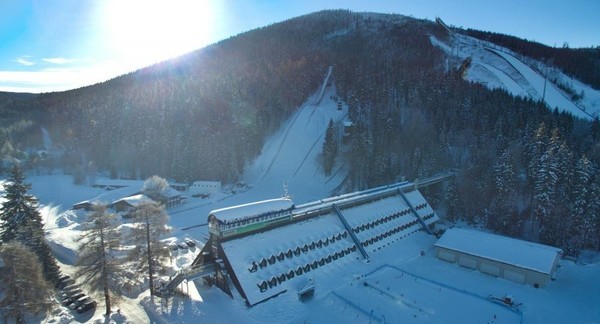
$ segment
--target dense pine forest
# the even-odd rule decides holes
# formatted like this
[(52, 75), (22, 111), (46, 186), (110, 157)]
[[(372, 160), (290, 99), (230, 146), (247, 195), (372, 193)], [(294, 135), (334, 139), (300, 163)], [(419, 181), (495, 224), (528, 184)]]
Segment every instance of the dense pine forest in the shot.
[[(338, 153), (351, 166), (346, 189), (357, 190), (392, 182), (402, 177), (414, 179), (451, 169), (457, 170), (454, 180), (444, 191), (431, 193), (449, 220), (460, 219), (485, 226), (497, 232), (556, 245), (573, 255), (584, 248), (600, 249), (600, 143), (600, 124), (576, 119), (567, 114), (549, 110), (542, 104), (464, 81), (454, 67), (446, 65), (445, 53), (431, 44), (430, 36), (449, 37), (444, 30), (433, 22), (394, 15), (358, 14), (347, 11), (325, 11), (290, 20), (239, 35), (198, 51), (92, 86), (65, 92), (43, 94), (29, 98), (0, 97), (1, 108), (23, 118), (3, 118), (2, 154), (15, 156), (21, 147), (42, 146), (39, 128), (47, 129), (54, 145), (64, 150), (61, 159), (52, 162), (30, 159), (30, 168), (53, 167), (75, 174), (99, 170), (121, 177), (142, 179), (158, 174), (180, 181), (211, 179), (232, 182), (237, 180), (246, 164), (259, 154), (263, 143), (319, 86), (328, 67), (333, 66), (333, 79), (340, 98), (349, 105), (349, 116), (356, 126), (347, 150)], [(492, 41), (534, 58), (555, 57), (556, 66), (598, 89), (598, 49), (552, 49), (509, 37), (469, 30), (468, 34)]]

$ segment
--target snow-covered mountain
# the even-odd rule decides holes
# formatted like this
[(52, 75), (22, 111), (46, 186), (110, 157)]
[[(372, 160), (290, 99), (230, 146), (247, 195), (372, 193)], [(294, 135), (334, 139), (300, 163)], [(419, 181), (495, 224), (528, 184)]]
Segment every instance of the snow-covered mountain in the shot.
[[(198, 321), (225, 321), (238, 323), (290, 322), (364, 323), (369, 321), (390, 322), (416, 321), (423, 322), (445, 322), (546, 323), (550, 321), (587, 322), (599, 315), (597, 310), (585, 305), (597, 303), (599, 284), (596, 274), (600, 264), (579, 265), (567, 260), (563, 261), (554, 281), (545, 289), (538, 289), (482, 274), (436, 259), (434, 253), (435, 238), (422, 232), (400, 240), (376, 253), (369, 263), (342, 263), (319, 274), (314, 298), (301, 303), (293, 290), (249, 309), (236, 293), (233, 300), (215, 287), (207, 288), (203, 284), (190, 282), (183, 285), (190, 297), (175, 297), (162, 308), (150, 303), (146, 293), (127, 297), (118, 303), (121, 312), (111, 317), (117, 321), (165, 321), (171, 323), (186, 323)], [(321, 101), (319, 91), (312, 95), (287, 122), (267, 140), (259, 156), (247, 166), (241, 186), (228, 187), (206, 199), (189, 197), (187, 203), (169, 210), (174, 231), (170, 241), (182, 242), (185, 237), (202, 243), (207, 235), (206, 217), (210, 211), (218, 208), (278, 197), (287, 192), (297, 203), (328, 197), (342, 182), (348, 172), (340, 161), (336, 164), (334, 177), (324, 177), (318, 160), (324, 132), (330, 119), (338, 122), (346, 119), (346, 104), (339, 110), (335, 95), (335, 84), (324, 88)], [(78, 200), (109, 197), (104, 189), (76, 186), (71, 183), (69, 177), (61, 175), (31, 176), (33, 193), (40, 198), (50, 240), (66, 272), (71, 272), (77, 249), (76, 239), (82, 232), (85, 213), (71, 211), (71, 205)], [(172, 252), (173, 260), (171, 265), (175, 270), (187, 268), (201, 249), (191, 248)], [(501, 297), (509, 294), (521, 305), (519, 311), (489, 301), (488, 296)], [(128, 187), (108, 192), (113, 196), (124, 190), (128, 192), (142, 185), (142, 181), (119, 182)], [(50, 317), (50, 321), (69, 321), (74, 319), (67, 310)], [(274, 247), (286, 242), (268, 242)], [(92, 318), (101, 318), (98, 309)]]

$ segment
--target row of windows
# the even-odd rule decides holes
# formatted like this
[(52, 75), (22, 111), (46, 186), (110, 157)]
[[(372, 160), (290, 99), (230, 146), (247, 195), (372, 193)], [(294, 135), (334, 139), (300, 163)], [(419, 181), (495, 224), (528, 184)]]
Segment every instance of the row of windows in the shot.
[(359, 225), (353, 228), (353, 232), (355, 233), (359, 233), (362, 231), (370, 229), (393, 220), (409, 214), (411, 213), (411, 211), (408, 207), (407, 209), (392, 214), (364, 224)]
[(420, 204), (416, 206), (415, 205), (415, 210), (419, 210), (426, 207), (427, 206), (427, 202), (423, 202), (425, 203)]
[[(385, 217), (363, 224), (357, 226), (352, 229), (354, 233), (359, 233), (362, 231), (370, 229), (393, 220), (411, 213), (410, 209), (408, 208), (398, 212), (394, 213)], [(426, 207), (428, 203), (423, 203), (418, 205), (415, 209), (418, 210)]]
[(318, 267), (323, 266), (341, 258), (351, 253), (356, 251), (357, 247), (354, 245), (350, 247), (347, 247), (329, 255), (297, 267), (281, 274), (273, 276), (269, 280), (264, 280), (257, 284), (257, 286), (261, 292), (264, 292), (271, 288), (273, 288), (287, 280), (291, 279), (297, 276), (300, 276), (313, 270), (316, 270)]
[[(367, 247), (379, 241), (392, 235), (403, 231), (413, 226), (418, 224), (419, 221), (416, 219), (408, 223), (398, 226), (381, 234), (366, 240), (360, 242), (365, 247)], [(428, 220), (434, 216), (434, 212), (429, 214), (423, 217), (424, 220)]]
[(302, 246), (298, 246), (294, 249), (290, 248), (285, 252), (282, 251), (276, 254), (273, 254), (268, 257), (263, 258), (257, 262), (253, 260), (250, 267), (248, 270), (252, 273), (264, 268), (268, 265), (272, 265), (279, 261), (283, 261), (287, 258), (288, 259), (299, 256), (303, 253), (308, 253), (309, 250), (313, 250), (322, 248), (334, 243), (337, 241), (347, 238), (348, 234), (346, 230), (337, 234), (333, 234), (329, 237), (317, 240), (310, 243), (306, 243)]
[(408, 223), (394, 228), (381, 234), (364, 241), (360, 243), (365, 247), (366, 247), (392, 235), (403, 231), (417, 224), (419, 220), (414, 220)]
[(230, 222), (224, 221), (225, 224), (219, 226), (220, 230), (226, 230), (243, 226), (250, 224), (259, 223), (267, 220), (291, 215), (291, 211), (285, 211), (283, 212), (271, 212), (267, 214), (264, 214), (258, 217), (254, 216), (250, 216), (243, 218), (231, 221)]

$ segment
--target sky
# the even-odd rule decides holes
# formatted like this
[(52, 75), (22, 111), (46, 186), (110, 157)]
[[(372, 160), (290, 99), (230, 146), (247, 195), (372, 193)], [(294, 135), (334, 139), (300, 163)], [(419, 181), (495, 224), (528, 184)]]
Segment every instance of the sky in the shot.
[(16, 0), (0, 0), (0, 91), (37, 93), (68, 90), (104, 81), (155, 63), (201, 48), (243, 32), (305, 14), (325, 9), (348, 9), (359, 12), (393, 13), (433, 20), (438, 15), (449, 25), (508, 34), (558, 47), (567, 44), (571, 47), (600, 46), (600, 0), (559, 1), (537, 0), (508, 0), (496, 1), (462, 0), (451, 1), (441, 0), (308, 0), (298, 1), (276, 0)]

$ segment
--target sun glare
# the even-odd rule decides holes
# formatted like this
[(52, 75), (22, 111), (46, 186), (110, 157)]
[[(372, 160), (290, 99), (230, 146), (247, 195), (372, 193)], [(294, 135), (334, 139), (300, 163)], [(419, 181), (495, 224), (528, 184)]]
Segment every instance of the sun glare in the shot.
[(173, 57), (203, 47), (211, 41), (211, 36), (214, 32), (214, 3), (210, 1), (194, 0), (113, 0), (106, 3), (106, 7), (101, 14), (107, 30), (103, 41), (109, 44), (114, 54), (135, 61), (142, 66)]

